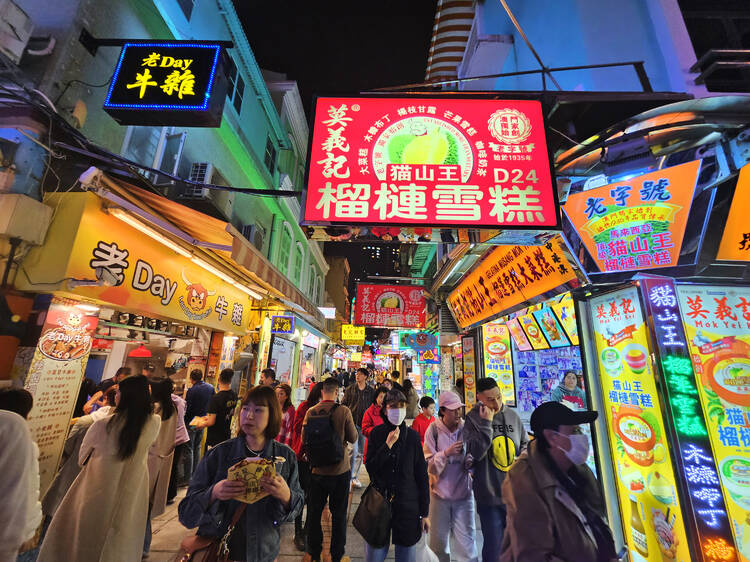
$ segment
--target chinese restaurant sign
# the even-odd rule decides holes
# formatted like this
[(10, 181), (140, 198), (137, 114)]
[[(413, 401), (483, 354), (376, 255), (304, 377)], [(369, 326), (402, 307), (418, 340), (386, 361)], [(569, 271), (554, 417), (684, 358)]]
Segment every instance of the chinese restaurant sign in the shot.
[[(747, 521), (747, 513), (750, 509), (750, 398), (750, 289), (746, 287), (681, 285), (676, 288), (688, 347), (697, 383), (697, 394), (705, 419), (721, 486), (723, 490), (730, 526), (735, 530), (736, 542), (744, 559), (750, 560), (750, 525)], [(680, 376), (691, 376), (688, 362), (681, 363)], [(692, 392), (690, 398), (694, 400), (697, 396)], [(714, 493), (718, 504), (719, 495)]]
[(75, 306), (75, 301), (53, 298), (37, 346), (24, 386), (34, 396), (34, 406), (27, 419), (32, 438), (39, 448), (40, 498), (44, 494), (55, 476), (63, 451), (71, 419), (85, 371), (98, 321), (97, 316), (90, 316)]
[(550, 169), (541, 104), (537, 101), (437, 98), (362, 98), (318, 98), (316, 103), (304, 216), (305, 224), (347, 223), (464, 227), (512, 227), (528, 229), (556, 228), (559, 224), (554, 185)]
[(701, 162), (697, 160), (684, 164), (645, 174), (629, 180), (570, 195), (564, 206), (565, 212), (601, 272), (630, 271), (673, 266), (677, 264)]
[(351, 342), (355, 342), (360, 345), (364, 344), (365, 336), (365, 326), (356, 326), (349, 324), (343, 324), (341, 328), (342, 332), (341, 333), (342, 340), (346, 343)]
[(658, 562), (665, 560), (691, 560), (680, 499), (676, 490), (676, 474), (652, 368), (646, 327), (636, 287), (632, 287), (591, 299), (589, 304), (603, 398), (611, 452), (616, 470), (616, 480), (624, 532), (629, 551), (641, 555), (637, 559)]
[(510, 336), (508, 328), (504, 322), (496, 321), (482, 325), (484, 376), (491, 377), (496, 380), (501, 391), (503, 403), (509, 406), (515, 407), (516, 403)]
[[(671, 413), (676, 440), (675, 447), (679, 454), (676, 460), (683, 477), (683, 485), (697, 533), (697, 542), (701, 558), (706, 561), (716, 560), (716, 545), (721, 545), (727, 554), (722, 560), (738, 560), (733, 543), (733, 534), (717, 471), (717, 460), (712, 453), (706, 420), (700, 402), (689, 350), (681, 318), (681, 313), (674, 280), (666, 277), (646, 276), (640, 281), (645, 300), (652, 322), (662, 370), (667, 408)], [(732, 476), (724, 481), (746, 485), (748, 461), (744, 457), (739, 464), (729, 456), (722, 467)], [(720, 366), (724, 371), (717, 374), (731, 391), (733, 382), (737, 382), (736, 364), (730, 354), (729, 360)]]
[(357, 287), (355, 310), (355, 324), (363, 326), (402, 328), (423, 328), (425, 324), (426, 304), (422, 287), (411, 285), (391, 285), (365, 284), (359, 283)]
[(750, 261), (750, 164), (746, 164), (740, 171), (726, 224), (725, 224), (717, 256), (717, 260)]
[(562, 239), (556, 236), (544, 246), (497, 246), (468, 274), (450, 294), (447, 301), (455, 319), (462, 329), (496, 316), (545, 293), (569, 290), (566, 284), (578, 281), (577, 273), (564, 253)]
[(476, 402), (476, 356), (475, 341), (473, 336), (465, 336), (461, 338), (462, 358), (462, 369), (464, 384), (464, 400), (467, 410), (471, 408)]
[(226, 92), (226, 82), (221, 65), (221, 44), (155, 42), (151, 43), (126, 43), (123, 47), (104, 104), (104, 110), (122, 125), (183, 125), (197, 127), (216, 127), (220, 125)]
[(294, 328), (295, 318), (292, 316), (285, 316), (273, 316), (271, 326), (271, 334), (290, 334), (294, 333)]

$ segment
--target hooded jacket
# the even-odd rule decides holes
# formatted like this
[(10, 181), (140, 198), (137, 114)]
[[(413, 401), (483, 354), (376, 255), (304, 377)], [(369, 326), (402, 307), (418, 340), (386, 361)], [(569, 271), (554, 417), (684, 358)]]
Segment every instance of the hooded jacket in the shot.
[[(467, 415), (463, 431), (463, 439), (465, 443), (467, 453), (473, 456), (473, 488), (477, 504), (502, 505), (502, 485), (507, 473), (497, 468), (496, 464), (507, 464), (508, 459), (512, 462), (514, 458), (506, 459), (495, 459), (495, 446), (504, 451), (509, 449), (510, 441), (515, 449), (516, 458), (527, 447), (528, 439), (522, 421), (515, 411), (504, 405), (491, 421), (481, 419), (477, 402)], [(504, 444), (497, 440), (507, 440)]]
[(461, 439), (464, 421), (460, 420), (459, 424), (455, 431), (451, 432), (444, 423), (442, 419), (438, 419), (429, 426), (425, 434), (424, 445), (424, 452), (428, 465), (428, 473), (430, 477), (430, 487), (431, 493), (444, 500), (463, 500), (470, 496), (472, 489), (470, 471), (464, 466), (467, 457), (465, 448), (460, 454), (450, 456), (445, 453), (448, 448)]

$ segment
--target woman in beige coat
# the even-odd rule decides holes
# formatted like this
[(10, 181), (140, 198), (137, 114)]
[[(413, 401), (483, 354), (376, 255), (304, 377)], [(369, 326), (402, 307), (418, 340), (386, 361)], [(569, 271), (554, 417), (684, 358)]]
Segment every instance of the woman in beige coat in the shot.
[(148, 513), (149, 485), (147, 459), (149, 449), (157, 437), (161, 423), (159, 416), (154, 415), (147, 380), (144, 376), (133, 376), (120, 382), (116, 399), (117, 404), (114, 414), (94, 423), (85, 435), (79, 454), (79, 462), (83, 468), (62, 501), (51, 522), (38, 557), (38, 562), (56, 562), (62, 560), (69, 562), (136, 562), (141, 560), (143, 541)]

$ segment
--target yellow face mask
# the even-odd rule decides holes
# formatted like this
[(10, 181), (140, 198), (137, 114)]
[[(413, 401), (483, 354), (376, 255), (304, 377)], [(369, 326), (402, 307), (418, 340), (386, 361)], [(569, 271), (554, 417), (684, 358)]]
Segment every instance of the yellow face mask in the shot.
[(507, 472), (515, 460), (516, 456), (516, 452), (515, 445), (512, 439), (503, 435), (499, 435), (493, 439), (491, 451), (492, 453), (491, 460), (496, 469)]

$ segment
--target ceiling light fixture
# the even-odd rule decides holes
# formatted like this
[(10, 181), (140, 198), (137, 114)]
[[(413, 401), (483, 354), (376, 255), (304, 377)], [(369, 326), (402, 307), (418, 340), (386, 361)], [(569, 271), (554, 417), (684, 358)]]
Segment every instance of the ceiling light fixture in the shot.
[(191, 258), (192, 253), (177, 244), (167, 237), (140, 221), (129, 213), (122, 209), (116, 208), (110, 208), (108, 213), (164, 245), (183, 257)]

